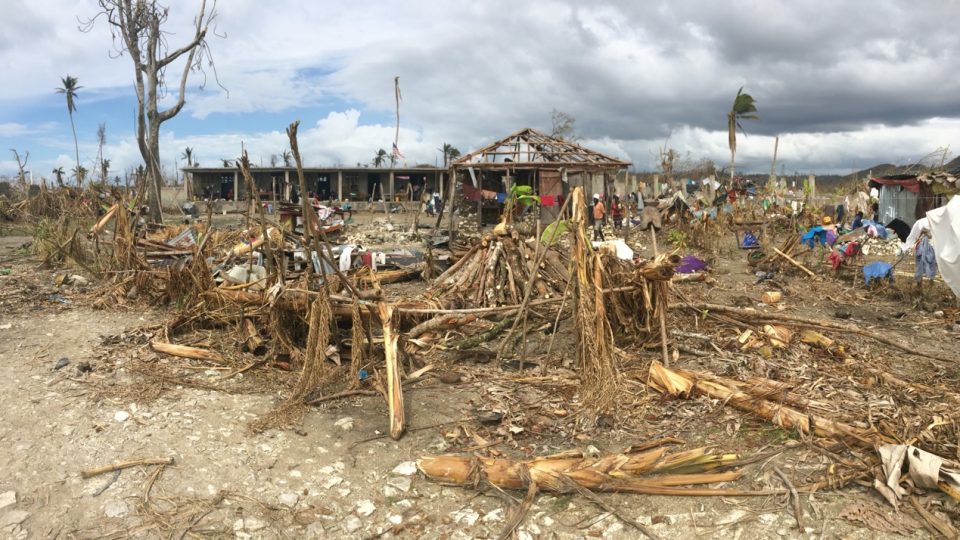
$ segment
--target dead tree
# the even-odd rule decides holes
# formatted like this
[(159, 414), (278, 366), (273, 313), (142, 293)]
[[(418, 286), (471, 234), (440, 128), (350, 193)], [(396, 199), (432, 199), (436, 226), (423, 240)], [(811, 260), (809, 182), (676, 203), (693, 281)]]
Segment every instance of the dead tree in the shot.
[[(163, 28), (168, 19), (169, 8), (160, 4), (155, 0), (97, 0), (101, 11), (80, 29), (87, 32), (99, 17), (103, 16), (109, 24), (117, 55), (127, 54), (133, 62), (135, 87), (138, 105), (136, 113), (137, 143), (146, 167), (147, 199), (151, 220), (162, 223), (162, 214), (160, 188), (162, 184), (159, 141), (160, 126), (177, 115), (185, 105), (186, 84), (191, 71), (202, 71), (202, 61), (207, 60), (209, 66), (214, 65), (206, 39), (208, 28), (216, 14), (215, 2), (208, 11), (205, 0), (201, 0), (200, 7), (194, 21), (194, 31), (190, 41), (181, 47), (171, 51), (166, 38), (171, 33)], [(176, 102), (169, 108), (161, 110), (158, 104), (167, 92), (166, 70), (178, 61), (184, 62), (178, 84)]]
[(18, 171), (18, 181), (21, 185), (26, 183), (25, 174), (25, 170), (30, 154), (28, 150), (22, 157), (16, 149), (10, 149), (14, 156), (17, 163)]

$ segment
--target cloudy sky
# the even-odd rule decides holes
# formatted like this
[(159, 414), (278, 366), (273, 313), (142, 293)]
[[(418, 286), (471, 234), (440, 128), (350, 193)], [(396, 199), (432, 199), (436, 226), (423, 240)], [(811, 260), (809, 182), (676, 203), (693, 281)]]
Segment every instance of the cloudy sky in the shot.
[[(768, 171), (775, 134), (781, 137), (779, 159), (787, 172), (845, 173), (883, 162), (908, 163), (946, 145), (960, 152), (960, 35), (947, 21), (960, 20), (960, 2), (945, 0), (905, 2), (843, 0), (741, 1), (503, 1), (465, 2), (389, 1), (220, 0), (210, 45), (221, 87), (215, 83), (213, 70), (191, 76), (185, 110), (162, 126), (162, 161), (170, 170), (186, 146), (192, 147), (201, 164), (213, 166), (247, 148), (253, 160), (265, 163), (287, 147), (284, 129), (292, 120), (301, 119), (301, 146), (307, 165), (369, 163), (378, 148), (390, 149), (394, 130), (393, 76), (399, 76), (403, 97), (399, 145), (409, 164), (441, 161), (437, 148), (447, 141), (465, 152), (526, 126), (549, 130), (551, 110), (558, 109), (576, 117), (576, 134), (589, 146), (632, 161), (638, 170), (654, 170), (656, 149), (665, 143), (691, 157), (728, 163), (725, 117), (739, 86), (756, 98), (761, 120), (746, 123), (748, 136), (739, 140), (738, 168)], [(82, 164), (94, 167), (97, 124), (107, 123), (106, 153), (116, 172), (141, 162), (133, 137), (134, 99), (130, 59), (113, 55), (109, 27), (100, 19), (87, 34), (78, 31), (78, 21), (97, 14), (97, 0), (4, 0), (0, 26), (0, 175), (16, 172), (10, 148), (31, 152), (28, 168), (45, 177), (55, 167), (73, 168), (73, 141), (63, 96), (53, 92), (67, 73), (80, 79), (76, 118)], [(199, 0), (172, 0), (168, 40), (173, 47), (187, 40)]]

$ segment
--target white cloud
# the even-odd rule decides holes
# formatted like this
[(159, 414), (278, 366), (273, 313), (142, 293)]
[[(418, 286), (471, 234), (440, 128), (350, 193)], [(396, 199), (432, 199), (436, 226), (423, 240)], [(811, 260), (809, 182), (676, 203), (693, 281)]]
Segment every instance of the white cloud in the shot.
[[(393, 77), (399, 74), (403, 95), (400, 146), (410, 162), (435, 162), (438, 147), (447, 141), (467, 151), (522, 127), (548, 128), (550, 109), (557, 108), (576, 116), (579, 134), (602, 151), (630, 158), (640, 169), (652, 168), (656, 149), (671, 132), (670, 146), (725, 164), (727, 158), (724, 116), (736, 88), (743, 85), (758, 99), (761, 118), (740, 143), (739, 163), (755, 170), (765, 170), (775, 134), (781, 133), (780, 162), (803, 169), (840, 170), (921, 155), (938, 146), (960, 144), (953, 119), (960, 116), (960, 34), (934, 22), (960, 17), (960, 3), (943, 2), (914, 5), (880, 1), (865, 9), (859, 1), (775, 1), (751, 6), (748, 15), (741, 6), (705, 0), (650, 3), (556, 0), (520, 3), (497, 0), (464, 4), (416, 0), (399, 4), (381, 1), (324, 2), (232, 0), (218, 3), (219, 15), (209, 38), (218, 76), (230, 94), (219, 90), (209, 68), (206, 89), (200, 90), (200, 74), (192, 74), (186, 110), (164, 129), (164, 162), (170, 164), (185, 145), (196, 146), (206, 164), (238, 154), (241, 140), (266, 160), (287, 145), (282, 123), (268, 131), (261, 122), (295, 114), (306, 119), (301, 131), (308, 163), (367, 162), (378, 147), (388, 149), (392, 140)], [(131, 96), (129, 58), (112, 58), (109, 28), (101, 19), (88, 34), (77, 31), (77, 18), (95, 15), (97, 0), (6, 0), (0, 24), (0, 60), (7, 82), (0, 89), (0, 137), (28, 137), (45, 146), (48, 164), (72, 152), (72, 141), (47, 139), (50, 134), (14, 113), (33, 106), (42, 115), (64, 73), (80, 77), (84, 108), (120, 94)], [(173, 47), (187, 39), (198, 0), (172, 2), (169, 41)], [(135, 145), (118, 140), (107, 151), (120, 165), (139, 162)], [(81, 159), (97, 154), (81, 135)], [(120, 125), (129, 125), (129, 111), (122, 112)], [(897, 21), (897, 33), (888, 32), (890, 21)]]

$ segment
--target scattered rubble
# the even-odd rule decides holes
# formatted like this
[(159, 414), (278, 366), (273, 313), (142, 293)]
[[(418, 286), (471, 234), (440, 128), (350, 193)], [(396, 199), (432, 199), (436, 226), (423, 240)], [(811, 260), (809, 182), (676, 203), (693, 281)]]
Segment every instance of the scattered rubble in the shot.
[[(162, 227), (144, 223), (134, 201), (120, 194), (99, 214), (67, 212), (33, 241), (44, 264), (76, 269), (45, 274), (45, 289), (26, 290), (15, 272), (6, 277), (21, 302), (63, 312), (91, 305), (105, 313), (163, 305), (162, 318), (103, 338), (98, 358), (36, 353), (45, 386), (72, 385), (100, 398), (94, 425), (52, 427), (67, 434), (104, 434), (112, 444), (95, 457), (108, 465), (82, 470), (78, 480), (104, 475), (85, 490), (117, 524), (137, 521), (141, 534), (231, 534), (242, 539), (269, 536), (276, 522), (299, 534), (425, 535), (444, 526), (459, 535), (533, 538), (559, 527), (589, 536), (682, 535), (683, 512), (639, 516), (611, 497), (779, 497), (786, 516), (765, 509), (715, 524), (717, 534), (740, 534), (747, 521), (767, 535), (824, 534), (811, 494), (873, 485), (873, 496), (909, 517), (900, 518), (881, 507), (851, 502), (830, 517), (892, 534), (923, 525), (948, 537), (958, 519), (956, 351), (940, 344), (960, 319), (956, 306), (923, 298), (931, 309), (890, 308), (899, 290), (858, 285), (864, 260), (893, 256), (899, 241), (840, 235), (844, 242), (862, 242), (832, 269), (829, 246), (806, 243), (804, 230), (820, 216), (746, 203), (709, 209), (675, 196), (630, 214), (626, 230), (600, 227), (610, 241), (593, 242), (583, 187), (571, 185), (569, 200), (547, 224), (546, 213), (505, 211), (492, 231), (479, 228), (483, 203), (458, 208), (458, 230), (410, 227), (389, 215), (360, 224), (328, 207), (283, 205), (275, 215), (253, 200), (237, 226), (224, 226), (195, 212), (189, 223)], [(227, 483), (201, 480), (208, 472), (169, 457), (138, 459), (114, 455), (130, 438), (178, 423), (193, 429), (196, 398), (151, 409), (143, 405), (190, 392), (259, 397), (255, 407), (220, 405), (223, 426), (208, 426), (177, 441), (192, 449), (221, 431), (240, 431), (256, 443), (234, 448), (248, 466), (253, 491), (240, 495)], [(21, 537), (30, 515), (14, 490), (0, 494), (3, 531)], [(606, 521), (572, 524), (561, 512), (594, 512)], [(172, 496), (157, 489), (175, 475), (186, 487)], [(288, 437), (310, 445), (311, 451), (287, 457)], [(749, 226), (754, 241), (745, 250), (737, 234)], [(714, 248), (723, 238), (736, 245), (732, 255)], [(477, 488), (498, 493), (502, 499), (467, 495)], [(128, 499), (133, 475), (144, 491)], [(241, 158), (239, 172), (249, 177), (249, 162)], [(21, 331), (19, 318), (0, 329)]]

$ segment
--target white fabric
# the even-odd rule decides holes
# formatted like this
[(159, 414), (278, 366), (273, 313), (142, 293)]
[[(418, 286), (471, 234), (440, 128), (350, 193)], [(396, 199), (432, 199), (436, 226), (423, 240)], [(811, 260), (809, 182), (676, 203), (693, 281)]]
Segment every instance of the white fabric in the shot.
[(954, 196), (947, 205), (930, 211), (926, 214), (935, 243), (934, 247), (939, 271), (944, 280), (957, 297), (960, 297), (960, 196)]
[(901, 253), (904, 253), (914, 248), (919, 240), (921, 234), (925, 231), (930, 231), (930, 225), (928, 217), (924, 217), (916, 221), (912, 227), (909, 235), (901, 247)]
[(316, 209), (318, 216), (321, 221), (325, 221), (327, 219), (333, 214), (334, 210), (330, 207), (319, 205)]
[(605, 246), (610, 246), (614, 251), (617, 257), (622, 260), (632, 260), (634, 257), (634, 252), (622, 239), (614, 239), (616, 240), (602, 241), (604, 242), (596, 241), (592, 242), (592, 246), (595, 248), (599, 248)]
[(344, 272), (349, 271), (351, 267), (351, 262), (352, 253), (355, 247), (351, 245), (347, 246), (344, 246), (340, 254), (339, 259), (339, 271)]

